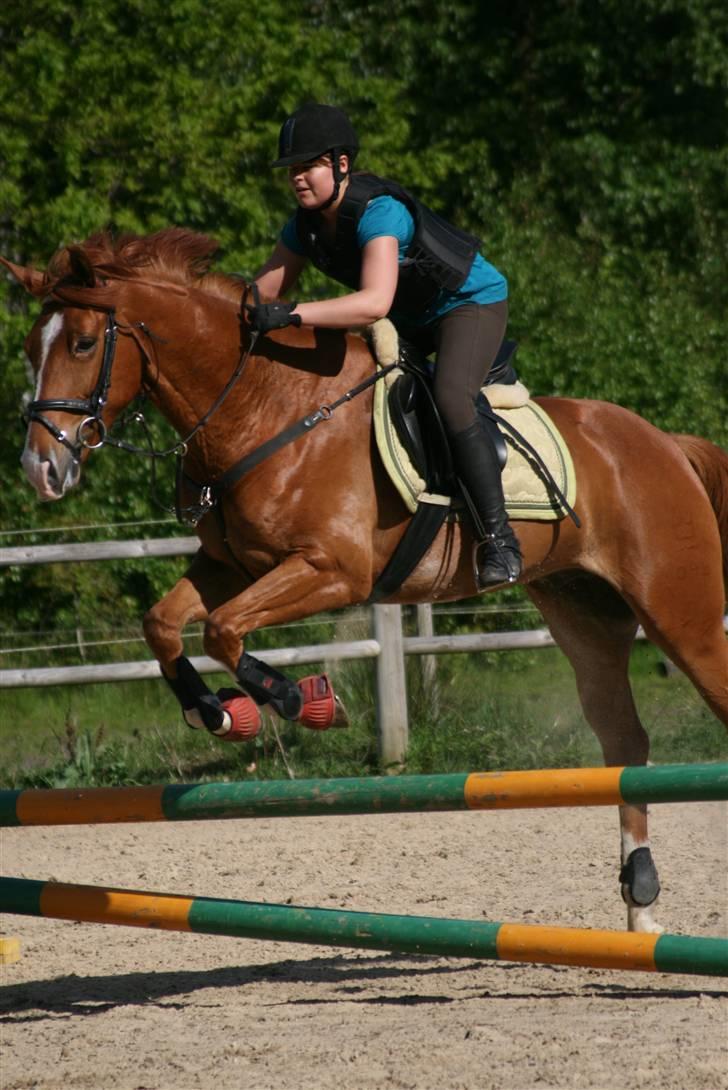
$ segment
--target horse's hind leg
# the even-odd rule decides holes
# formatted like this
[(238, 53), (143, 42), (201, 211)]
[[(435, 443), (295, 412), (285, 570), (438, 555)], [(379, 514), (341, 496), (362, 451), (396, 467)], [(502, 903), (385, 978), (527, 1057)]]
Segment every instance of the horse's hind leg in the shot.
[(648, 638), (666, 654), (688, 677), (719, 720), (728, 728), (728, 644), (724, 629), (724, 591), (718, 558), (713, 566), (684, 573), (682, 578), (665, 579), (657, 584), (648, 598), (648, 605), (643, 607), (635, 601), (635, 611)]
[[(728, 727), (728, 650), (723, 621), (728, 571), (717, 513), (728, 521), (728, 511), (720, 507), (728, 500), (728, 480), (716, 483), (713, 503), (672, 440), (662, 437), (662, 461), (656, 444), (652, 453), (655, 468), (636, 483), (632, 503), (642, 516), (614, 529), (602, 560), (611, 579), (634, 611), (647, 636), (688, 676), (718, 719)], [(628, 466), (624, 466), (625, 479), (629, 481)], [(725, 501), (718, 494), (727, 488)]]
[[(551, 577), (528, 585), (526, 589), (545, 618), (556, 642), (568, 658), (575, 672), (577, 688), (585, 717), (599, 739), (606, 766), (641, 765), (647, 763), (649, 740), (637, 713), (628, 676), (629, 655), (638, 625), (633, 613), (623, 600), (608, 584), (593, 576), (571, 573)], [(620, 806), (622, 895), (628, 907), (628, 928), (637, 931), (660, 931), (651, 914), (659, 892), (659, 882), (650, 851), (647, 821), (647, 805), (628, 805)]]

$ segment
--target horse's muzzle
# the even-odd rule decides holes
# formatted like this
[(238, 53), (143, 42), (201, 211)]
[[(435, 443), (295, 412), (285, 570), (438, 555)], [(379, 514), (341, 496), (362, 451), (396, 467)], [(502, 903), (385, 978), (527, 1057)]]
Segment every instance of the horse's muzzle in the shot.
[(41, 501), (51, 501), (61, 499), (67, 491), (77, 485), (80, 478), (80, 463), (72, 457), (70, 453), (62, 447), (52, 449), (45, 455), (41, 457), (37, 452), (26, 446), (21, 459), (21, 464), (28, 479)]

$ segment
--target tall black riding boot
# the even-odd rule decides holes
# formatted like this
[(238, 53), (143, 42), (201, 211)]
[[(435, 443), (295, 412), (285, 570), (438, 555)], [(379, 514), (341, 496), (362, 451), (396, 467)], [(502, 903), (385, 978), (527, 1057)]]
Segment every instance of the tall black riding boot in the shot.
[[(481, 589), (517, 581), (521, 571), (521, 552), (518, 541), (507, 519), (500, 469), (495, 448), (487, 434), (476, 421), (465, 430), (451, 437), (451, 445), (458, 473), (481, 523), (484, 537), (477, 543), (474, 554), (474, 565), (478, 584)], [(476, 527), (476, 533), (481, 533), (481, 527)]]

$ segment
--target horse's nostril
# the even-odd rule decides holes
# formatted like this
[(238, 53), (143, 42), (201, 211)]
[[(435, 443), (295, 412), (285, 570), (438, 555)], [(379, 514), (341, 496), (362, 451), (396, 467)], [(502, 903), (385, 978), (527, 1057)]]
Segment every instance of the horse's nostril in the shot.
[(49, 485), (57, 491), (60, 489), (60, 482), (57, 468), (51, 459), (47, 464), (47, 480)]

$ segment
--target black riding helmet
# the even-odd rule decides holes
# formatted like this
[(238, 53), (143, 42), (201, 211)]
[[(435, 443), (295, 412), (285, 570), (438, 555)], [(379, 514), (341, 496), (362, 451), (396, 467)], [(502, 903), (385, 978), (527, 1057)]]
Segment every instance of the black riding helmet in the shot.
[(271, 166), (284, 167), (297, 163), (311, 161), (328, 152), (346, 152), (352, 162), (359, 147), (357, 135), (345, 113), (337, 107), (312, 103), (302, 107), (289, 116), (281, 128), (279, 138), (279, 157)]
[(346, 114), (339, 108), (323, 104), (310, 103), (300, 108), (288, 117), (281, 128), (279, 136), (279, 158), (271, 164), (274, 168), (312, 161), (327, 153), (331, 153), (334, 179), (334, 191), (324, 208), (336, 200), (343, 177), (339, 165), (339, 154), (348, 154), (350, 168), (359, 149), (358, 137)]

